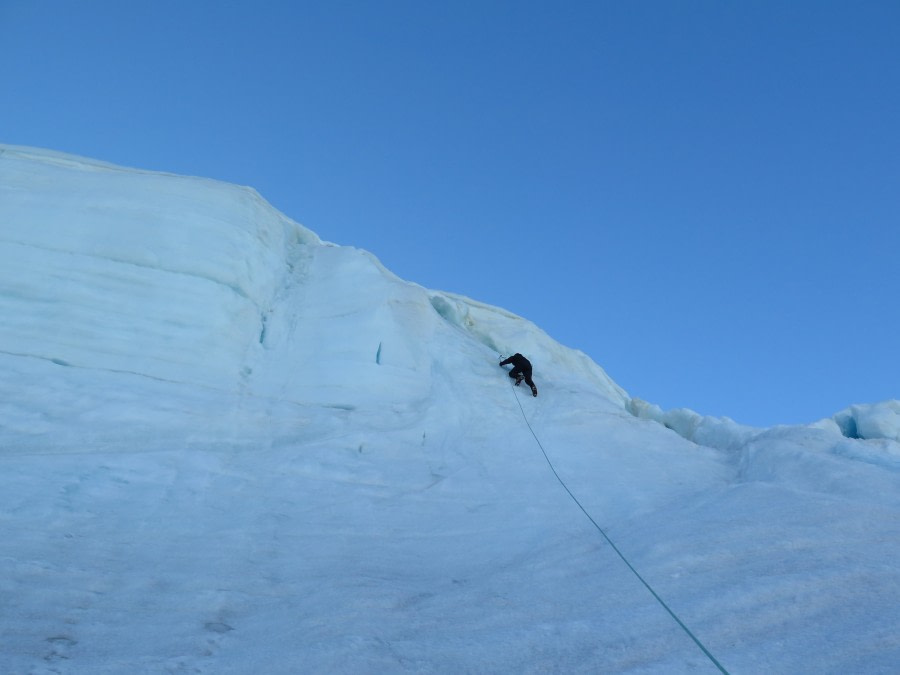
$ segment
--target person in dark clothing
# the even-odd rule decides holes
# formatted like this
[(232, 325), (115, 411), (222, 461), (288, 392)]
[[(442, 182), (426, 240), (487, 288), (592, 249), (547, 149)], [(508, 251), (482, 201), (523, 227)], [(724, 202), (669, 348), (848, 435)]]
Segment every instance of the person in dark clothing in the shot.
[(528, 359), (519, 353), (517, 353), (512, 356), (500, 362), (501, 367), (509, 364), (513, 364), (513, 368), (509, 373), (510, 377), (516, 380), (515, 385), (518, 386), (524, 380), (531, 389), (534, 397), (537, 397), (537, 389), (532, 379), (532, 366)]

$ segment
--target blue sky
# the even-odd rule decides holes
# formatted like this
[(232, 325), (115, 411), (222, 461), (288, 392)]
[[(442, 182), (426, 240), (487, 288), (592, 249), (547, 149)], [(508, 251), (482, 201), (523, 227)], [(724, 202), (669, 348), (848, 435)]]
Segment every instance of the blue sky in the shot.
[(561, 343), (584, 350), (634, 397), (761, 426), (815, 421), (852, 404), (900, 397), (897, 353), (900, 223), (900, 2), (420, 2), (229, 2), (0, 0), (0, 142), (51, 148), (135, 167), (210, 177), (252, 186), (278, 208), (329, 241), (366, 248), (402, 278), (504, 307), (535, 322)]

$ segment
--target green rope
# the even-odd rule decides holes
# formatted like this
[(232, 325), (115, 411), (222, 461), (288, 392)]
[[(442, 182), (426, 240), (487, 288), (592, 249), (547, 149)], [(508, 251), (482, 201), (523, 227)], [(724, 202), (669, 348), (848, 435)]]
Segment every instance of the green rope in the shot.
[(568, 487), (555, 469), (540, 440), (534, 431), (528, 419), (514, 386), (513, 392), (527, 426), (531, 432), (543, 454), (551, 470), (566, 492), (612, 548), (625, 564), (665, 610), (694, 642), (706, 656), (724, 675), (728, 675), (728, 671), (720, 664), (710, 652), (690, 630), (649, 584), (626, 558), (605, 532), (588, 512)]

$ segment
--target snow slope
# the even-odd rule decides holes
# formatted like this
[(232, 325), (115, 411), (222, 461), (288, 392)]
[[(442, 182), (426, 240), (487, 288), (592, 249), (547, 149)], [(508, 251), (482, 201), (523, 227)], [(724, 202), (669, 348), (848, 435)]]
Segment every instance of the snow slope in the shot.
[[(139, 171), (37, 149), (0, 145), (0, 542), (0, 671), (14, 673), (245, 672), (718, 672), (715, 666), (624, 564), (554, 476), (553, 470), (639, 572), (728, 672), (896, 672), (900, 657), (900, 402), (857, 405), (810, 426), (752, 429), (685, 410), (667, 411), (629, 396), (584, 354), (561, 346), (532, 323), (500, 309), (400, 280), (365, 251), (329, 244), (273, 209), (252, 190), (207, 180)], [(532, 358), (540, 397), (523, 396), (497, 366), (497, 356), (515, 351)]]

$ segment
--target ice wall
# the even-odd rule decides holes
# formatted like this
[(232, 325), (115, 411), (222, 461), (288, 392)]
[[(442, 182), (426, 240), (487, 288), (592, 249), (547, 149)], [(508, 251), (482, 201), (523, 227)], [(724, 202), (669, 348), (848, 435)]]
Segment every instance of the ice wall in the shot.
[(0, 354), (13, 358), (39, 360), (56, 368), (89, 369), (295, 402), (353, 407), (355, 399), (414, 404), (467, 362), (473, 366), (495, 360), (498, 352), (522, 351), (534, 360), (537, 372), (596, 388), (621, 407), (628, 396), (585, 354), (561, 346), (533, 324), (504, 310), (400, 280), (364, 250), (324, 243), (316, 235), (274, 209), (251, 189), (206, 179), (128, 169), (56, 152), (0, 145), (0, 307), (6, 322), (0, 337)]
[(60, 365), (136, 372), (150, 377), (226, 387), (238, 373), (246, 346), (259, 338), (270, 301), (301, 247), (319, 245), (318, 237), (270, 208), (254, 191), (209, 180), (130, 170), (57, 153), (5, 146), (0, 151), (0, 308), (7, 324), (0, 334), (0, 352), (48, 360)]

